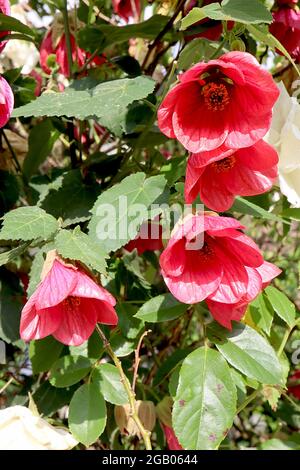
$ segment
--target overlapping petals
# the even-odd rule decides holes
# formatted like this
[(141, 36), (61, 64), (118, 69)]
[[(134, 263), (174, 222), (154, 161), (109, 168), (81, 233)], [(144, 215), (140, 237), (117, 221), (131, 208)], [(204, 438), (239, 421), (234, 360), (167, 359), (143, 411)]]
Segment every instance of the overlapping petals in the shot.
[(129, 21), (130, 18), (138, 17), (139, 16), (141, 11), (141, 7), (140, 0), (112, 0), (112, 5), (115, 13), (126, 21)]
[(237, 149), (251, 146), (263, 138), (269, 128), (272, 115), (272, 108), (279, 95), (279, 93), (270, 73), (263, 69), (251, 54), (240, 52), (230, 52), (222, 56), (217, 60), (212, 60), (207, 63), (201, 62), (179, 76), (179, 83), (167, 95), (162, 103), (158, 112), (158, 123), (161, 131), (169, 137), (178, 139), (188, 151), (195, 153), (214, 150), (224, 145), (228, 148)]
[(271, 146), (262, 140), (253, 146), (236, 150), (222, 148), (218, 151), (204, 152), (197, 154), (192, 154), (188, 160), (185, 187), (185, 198), (187, 203), (192, 203), (199, 194), (202, 202), (209, 208), (215, 211), (226, 211), (232, 206), (235, 196), (250, 196), (263, 193), (270, 190), (278, 174), (278, 156), (276, 150)]
[[(0, 0), (0, 11), (1, 13), (6, 15), (10, 15), (11, 11), (10, 7), (10, 3), (9, 0)], [(10, 32), (6, 31), (0, 31), (0, 52), (2, 52), (6, 45), (7, 41), (1, 41), (1, 38), (4, 38)]]
[(21, 336), (25, 341), (42, 338), (51, 335), (64, 344), (77, 346), (87, 340), (94, 330), (97, 322), (110, 325), (117, 325), (118, 318), (114, 308), (116, 302), (113, 296), (102, 287), (97, 284), (84, 272), (72, 265), (66, 265), (60, 258), (56, 257), (47, 273), (22, 310), (20, 330)]
[(0, 128), (4, 126), (8, 121), (12, 112), (14, 105), (14, 96), (11, 88), (7, 81), (2, 77), (0, 75)]
[(244, 314), (247, 304), (253, 300), (270, 281), (280, 273), (279, 269), (270, 263), (265, 262), (256, 244), (241, 231), (245, 228), (234, 219), (209, 215), (200, 215), (187, 216), (175, 229), (168, 245), (160, 257), (161, 271), (167, 286), (174, 296), (183, 303), (192, 304), (205, 300), (214, 318), (225, 327), (230, 328), (231, 320), (239, 320)]
[[(273, 21), (269, 28), (271, 33), (275, 36), (295, 60), (298, 62), (300, 61), (300, 11), (293, 7), (293, 2), (281, 2), (281, 4), (277, 10), (273, 12)], [(278, 50), (276, 51), (282, 55), (282, 51)]]

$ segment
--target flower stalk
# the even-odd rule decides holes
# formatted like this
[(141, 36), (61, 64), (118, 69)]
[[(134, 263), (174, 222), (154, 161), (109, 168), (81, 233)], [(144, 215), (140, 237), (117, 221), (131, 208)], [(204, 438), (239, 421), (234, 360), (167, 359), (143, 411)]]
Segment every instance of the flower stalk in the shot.
[(121, 381), (125, 390), (127, 394), (131, 410), (131, 415), (138, 428), (140, 432), (145, 445), (146, 450), (152, 450), (151, 439), (151, 432), (146, 430), (141, 421), (138, 415), (136, 403), (135, 394), (123, 370), (121, 362), (114, 352), (110, 344), (105, 335), (99, 326), (97, 324), (96, 329), (101, 339), (106, 350), (113, 361), (119, 373)]

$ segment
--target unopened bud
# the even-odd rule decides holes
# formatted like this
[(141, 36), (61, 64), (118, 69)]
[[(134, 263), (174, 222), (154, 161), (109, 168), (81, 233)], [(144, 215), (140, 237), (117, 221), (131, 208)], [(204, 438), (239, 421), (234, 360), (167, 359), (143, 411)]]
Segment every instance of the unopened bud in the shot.
[(49, 54), (46, 61), (48, 67), (52, 69), (53, 68), (56, 66), (56, 55), (54, 54)]
[(235, 39), (230, 43), (230, 47), (232, 51), (237, 51), (244, 52), (246, 51), (246, 47), (244, 42), (240, 39)]

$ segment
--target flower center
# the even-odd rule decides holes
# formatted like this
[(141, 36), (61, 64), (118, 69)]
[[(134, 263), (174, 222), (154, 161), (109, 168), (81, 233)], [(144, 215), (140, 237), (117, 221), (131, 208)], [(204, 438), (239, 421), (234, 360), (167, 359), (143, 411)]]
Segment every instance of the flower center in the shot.
[(81, 302), (80, 298), (71, 296), (64, 299), (63, 304), (64, 308), (69, 312), (67, 313), (73, 313), (73, 312), (78, 310), (81, 303)]
[(233, 155), (230, 156), (223, 159), (212, 163), (212, 166), (216, 173), (220, 173), (227, 172), (232, 168), (234, 167), (236, 161), (236, 157)]
[(214, 254), (214, 251), (211, 246), (209, 246), (207, 242), (204, 242), (204, 244), (201, 250), (199, 251), (200, 259), (201, 262), (205, 262), (209, 261)]
[(209, 110), (216, 111), (223, 111), (230, 102), (230, 96), (227, 88), (225, 84), (213, 82), (210, 82), (204, 85), (202, 89), (202, 93), (204, 97), (205, 104)]

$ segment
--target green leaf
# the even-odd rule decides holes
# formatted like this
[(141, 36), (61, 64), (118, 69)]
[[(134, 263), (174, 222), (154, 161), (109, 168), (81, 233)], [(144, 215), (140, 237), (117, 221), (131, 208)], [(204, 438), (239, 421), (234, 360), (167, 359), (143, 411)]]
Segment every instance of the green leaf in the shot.
[(282, 369), (278, 358), (270, 344), (259, 334), (253, 329), (243, 324), (234, 322), (232, 331), (227, 330), (214, 323), (209, 326), (209, 337), (211, 341), (215, 343), (217, 348), (231, 365), (248, 377), (255, 379), (265, 384), (273, 385), (282, 383)]
[(105, 429), (106, 421), (106, 405), (103, 397), (99, 391), (99, 386), (95, 383), (89, 383), (81, 386), (74, 394), (69, 406), (69, 427), (74, 437), (86, 446), (88, 446), (95, 442)]
[(257, 326), (269, 336), (273, 320), (274, 314), (273, 310), (268, 300), (264, 294), (260, 294), (250, 305), (250, 313), (253, 320), (256, 326)]
[(295, 442), (291, 441), (283, 441), (279, 439), (275, 438), (268, 440), (261, 444), (260, 449), (263, 450), (267, 450), (271, 451), (278, 450), (286, 451), (289, 450), (300, 450), (300, 445)]
[(0, 268), (0, 338), (8, 343), (12, 343), (20, 338), (19, 332), (20, 316), (23, 305), (23, 299), (24, 293), (20, 286), (19, 279), (17, 276), (4, 268)]
[(12, 174), (7, 171), (0, 170), (0, 217), (11, 209), (17, 201), (19, 197), (19, 188), (18, 179)]
[(98, 384), (100, 392), (102, 393), (106, 401), (116, 405), (122, 405), (128, 403), (128, 397), (123, 385), (120, 380), (120, 376), (116, 367), (111, 364), (107, 363), (105, 364), (101, 364), (94, 369), (92, 377), (92, 381)]
[(284, 217), (286, 217), (295, 220), (300, 221), (300, 209), (298, 208), (289, 208), (284, 210), (281, 215)]
[(126, 117), (128, 105), (135, 101), (146, 97), (154, 91), (155, 82), (147, 77), (142, 76), (132, 79), (122, 79), (104, 82), (92, 87), (89, 81), (83, 80), (74, 83), (62, 93), (50, 92), (46, 92), (32, 102), (14, 110), (12, 117), (49, 116), (61, 116), (74, 117), (81, 120), (92, 118), (96, 119), (105, 127), (114, 133), (119, 136), (126, 130)]
[(266, 23), (271, 23), (273, 20), (272, 14), (270, 12), (260, 0), (252, 0), (248, 1), (242, 0), (223, 0), (221, 5), (222, 7), (223, 13), (231, 19), (237, 21), (241, 23), (249, 24)]
[(203, 38), (195, 38), (190, 41), (183, 49), (179, 56), (178, 63), (178, 70), (185, 70), (189, 68), (193, 65), (201, 61), (207, 61), (219, 47), (219, 43), (209, 41)]
[(153, 298), (146, 302), (139, 310), (135, 316), (145, 321), (154, 323), (168, 321), (173, 320), (184, 314), (187, 310), (188, 306), (176, 300), (171, 294), (167, 293), (168, 294), (163, 294)]
[(179, 374), (179, 382), (172, 415), (174, 431), (181, 445), (188, 450), (216, 450), (232, 425), (236, 410), (237, 393), (228, 364), (217, 351), (203, 347), (190, 353), (184, 361)]
[(38, 408), (39, 412), (45, 416), (50, 416), (65, 405), (69, 405), (71, 399), (77, 386), (61, 389), (54, 387), (46, 380), (34, 393), (33, 398)]
[(89, 224), (89, 234), (92, 239), (103, 247), (108, 252), (115, 251), (124, 245), (130, 240), (135, 238), (139, 230), (140, 225), (149, 218), (149, 211), (150, 207), (159, 197), (163, 192), (167, 183), (163, 176), (154, 176), (146, 179), (146, 175), (141, 172), (129, 176), (120, 183), (102, 193), (97, 200), (92, 210), (92, 218)]
[(271, 34), (266, 26), (262, 25), (247, 25), (247, 29), (256, 40), (268, 46), (275, 51), (277, 49), (282, 52), (283, 55), (291, 62), (297, 73), (300, 77), (300, 73), (297, 66), (289, 53), (280, 42), (280, 41)]
[(117, 305), (116, 310), (119, 318), (118, 325), (122, 333), (126, 338), (130, 339), (135, 339), (140, 333), (144, 327), (144, 322), (140, 319), (134, 317), (137, 310), (137, 308), (131, 304), (123, 302), (119, 302)]
[(223, 0), (222, 4), (214, 3), (208, 5), (201, 8), (193, 8), (183, 19), (181, 23), (181, 30), (184, 30), (193, 24), (198, 22), (206, 18), (222, 21), (236, 21), (244, 24), (248, 24), (271, 23), (273, 19), (269, 10), (258, 0), (244, 1), (246, 0)]
[[(150, 40), (155, 39), (168, 22), (170, 17), (156, 14), (152, 16), (147, 20), (139, 23), (122, 26), (116, 26), (109, 24), (102, 24), (84, 28), (83, 30), (79, 31), (79, 42), (80, 46), (93, 52), (97, 46), (102, 48), (102, 49), (113, 44), (125, 42), (132, 38), (141, 38)], [(163, 38), (168, 40), (170, 33)]]
[(100, 192), (101, 188), (92, 177), (89, 181), (83, 181), (80, 170), (72, 170), (67, 172), (61, 177), (57, 178), (54, 182), (50, 184), (50, 191), (42, 198), (41, 206), (49, 213), (57, 218), (61, 217), (64, 221), (63, 226), (65, 227), (68, 225), (78, 223), (88, 219), (90, 210)]
[(191, 351), (190, 349), (176, 349), (170, 356), (166, 358), (159, 368), (158, 368), (153, 381), (153, 385), (156, 386), (162, 382), (165, 381), (166, 377), (173, 373), (183, 360)]
[(61, 353), (63, 348), (63, 344), (56, 341), (53, 337), (49, 336), (41, 340), (36, 340), (31, 342), (29, 348), (29, 355), (31, 362), (34, 374), (37, 374), (41, 372), (45, 372), (49, 370), (56, 360), (57, 361)]
[(30, 28), (26, 25), (15, 18), (11, 16), (10, 16), (0, 13), (0, 31), (13, 31), (23, 33), (26, 35), (34, 37), (35, 35), (35, 31)]
[(238, 196), (235, 200), (234, 204), (229, 211), (234, 211), (243, 214), (252, 215), (256, 217), (268, 220), (271, 220), (284, 223), (290, 225), (290, 223), (272, 213), (269, 212), (248, 200)]
[(296, 314), (295, 305), (290, 301), (286, 295), (274, 287), (269, 285), (265, 290), (265, 291), (272, 306), (277, 314), (282, 320), (286, 322), (288, 326), (292, 327), (294, 325)]
[(67, 387), (74, 384), (78, 382), (85, 377), (89, 372), (91, 368), (93, 362), (89, 359), (85, 357), (79, 355), (77, 356), (64, 356), (57, 360), (53, 365), (50, 371), (50, 382), (54, 387), (62, 388)]
[(106, 271), (106, 260), (105, 262), (106, 255), (99, 246), (90, 239), (90, 237), (81, 231), (78, 225), (73, 231), (63, 230), (59, 231), (55, 239), (55, 246), (59, 254), (65, 258), (68, 258), (72, 260), (78, 260), (80, 261), (92, 269), (104, 274)]
[(17, 257), (23, 253), (30, 244), (30, 242), (26, 242), (28, 243), (23, 243), (16, 247), (8, 251), (6, 251), (2, 253), (0, 253), (0, 266), (1, 266), (8, 263), (12, 261)]
[(28, 144), (29, 144), (29, 150), (27, 155), (24, 161), (23, 167), (23, 171), (24, 175), (28, 178), (37, 171), (38, 168), (44, 161), (49, 155), (52, 149), (54, 144), (58, 138), (60, 134), (58, 130), (54, 128), (52, 123), (50, 119), (47, 119), (34, 126), (30, 132)]
[(27, 241), (39, 238), (46, 240), (58, 230), (58, 222), (54, 217), (48, 214), (41, 208), (34, 206), (24, 206), (11, 211), (3, 217), (3, 226), (0, 232), (0, 239), (5, 240), (22, 240)]

